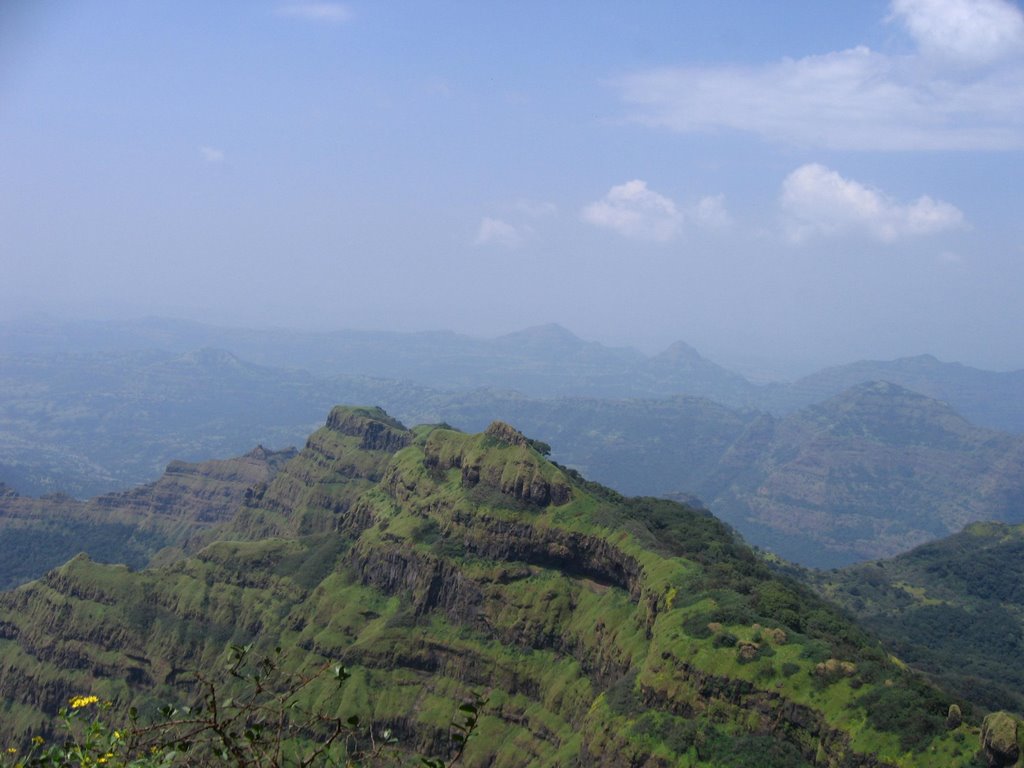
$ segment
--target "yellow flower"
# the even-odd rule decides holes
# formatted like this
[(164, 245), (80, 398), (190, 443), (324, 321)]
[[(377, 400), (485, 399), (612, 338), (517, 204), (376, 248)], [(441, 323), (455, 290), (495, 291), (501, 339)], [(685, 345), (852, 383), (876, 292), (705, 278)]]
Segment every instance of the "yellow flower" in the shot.
[(70, 701), (70, 705), (72, 709), (78, 709), (97, 703), (99, 700), (98, 696), (92, 695), (88, 696), (79, 696), (73, 697)]
[(8, 747), (6, 751), (7, 751), (7, 753), (12, 755), (17, 753), (17, 749), (14, 747)]
[(41, 736), (37, 735), (33, 737), (32, 741), (36, 746), (40, 746), (45, 743), (45, 739)]
[(114, 730), (112, 736), (114, 740), (121, 740), (123, 736), (121, 732), (117, 730)]

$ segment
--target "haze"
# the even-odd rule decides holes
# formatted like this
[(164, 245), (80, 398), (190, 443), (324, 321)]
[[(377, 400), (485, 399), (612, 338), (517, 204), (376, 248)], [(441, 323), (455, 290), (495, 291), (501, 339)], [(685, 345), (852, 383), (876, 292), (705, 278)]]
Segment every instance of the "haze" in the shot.
[(653, 350), (682, 338), (714, 360), (746, 370), (805, 371), (830, 363), (925, 353), (999, 371), (1024, 367), (1022, 286), (1024, 282), (1024, 17), (1018, 4), (1001, 0), (895, 0), (888, 2), (543, 3), (251, 2), (8, 2), (0, 8), (0, 319), (41, 313), (69, 319), (163, 315), (231, 325), (307, 328), (448, 329), (484, 336), (555, 321), (585, 338)]

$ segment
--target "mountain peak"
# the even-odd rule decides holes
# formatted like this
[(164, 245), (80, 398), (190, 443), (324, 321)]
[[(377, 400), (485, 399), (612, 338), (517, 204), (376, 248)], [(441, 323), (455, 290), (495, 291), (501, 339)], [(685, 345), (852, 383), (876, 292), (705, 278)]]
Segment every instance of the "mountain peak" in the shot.
[(548, 323), (528, 328), (498, 337), (497, 341), (503, 343), (510, 343), (518, 345), (552, 347), (580, 347), (587, 343), (558, 323)]
[(669, 362), (707, 362), (694, 347), (681, 340), (677, 340), (662, 352), (657, 355), (655, 359), (660, 359)]
[(524, 446), (530, 443), (524, 434), (512, 426), (502, 421), (493, 421), (487, 428), (484, 434), (506, 444)]
[(402, 423), (390, 416), (379, 406), (369, 407), (335, 406), (331, 411), (326, 422), (326, 428), (347, 436), (361, 438), (360, 448), (364, 450), (381, 450), (393, 452), (411, 443), (412, 435)]
[(830, 399), (803, 411), (820, 424), (827, 424), (828, 431), (835, 435), (861, 435), (892, 444), (946, 446), (958, 441), (975, 429), (947, 404), (888, 381), (872, 381), (852, 386)]

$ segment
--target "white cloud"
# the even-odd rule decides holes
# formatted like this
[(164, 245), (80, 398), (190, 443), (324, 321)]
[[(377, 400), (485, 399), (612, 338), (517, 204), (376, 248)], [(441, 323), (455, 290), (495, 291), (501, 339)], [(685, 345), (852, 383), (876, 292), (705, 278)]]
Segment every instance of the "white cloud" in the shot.
[(664, 242), (673, 239), (681, 229), (683, 214), (672, 200), (647, 188), (646, 181), (633, 180), (621, 185), (613, 186), (603, 199), (587, 205), (582, 212), (582, 219), (597, 226), (611, 229), (626, 237)]
[(212, 163), (219, 163), (224, 161), (225, 157), (223, 150), (205, 145), (198, 148), (203, 160)]
[(702, 225), (715, 228), (721, 228), (730, 225), (732, 221), (725, 205), (725, 198), (723, 194), (711, 196), (704, 196), (688, 213), (689, 218)]
[[(827, 148), (860, 150), (1013, 149), (1024, 147), (1024, 57), (1007, 57), (1014, 51), (1024, 52), (1024, 24), (1019, 9), (1003, 0), (894, 0), (892, 17), (904, 23), (922, 53), (908, 56), (886, 55), (861, 46), (825, 54), (779, 61), (756, 67), (693, 67), (644, 71), (613, 81), (625, 101), (636, 108), (630, 118), (645, 124), (682, 132), (735, 130), (753, 133), (769, 139)], [(962, 60), (988, 61), (993, 65), (964, 71)]]
[(346, 5), (334, 2), (294, 2), (284, 4), (277, 7), (276, 12), (280, 15), (314, 21), (338, 23), (348, 21), (352, 16), (351, 11)]
[(991, 62), (1003, 57), (1024, 51), (1024, 16), (1018, 7), (1004, 0), (893, 0), (891, 18), (901, 20), (923, 52), (929, 55), (949, 58), (967, 63), (980, 63)]
[(581, 214), (584, 220), (597, 226), (615, 230), (620, 234), (629, 238), (667, 242), (680, 234), (685, 224), (691, 224), (711, 228), (722, 228), (731, 224), (732, 220), (726, 208), (724, 195), (705, 196), (692, 206), (683, 209), (669, 198), (649, 189), (643, 180), (634, 180), (611, 188), (605, 197), (584, 207)]
[(515, 205), (516, 210), (525, 215), (531, 218), (542, 218), (556, 214), (558, 209), (556, 204), (552, 202), (538, 201), (524, 199), (518, 201)]
[(845, 234), (861, 234), (886, 242), (909, 236), (925, 235), (965, 226), (963, 213), (953, 205), (924, 196), (909, 204), (902, 204), (890, 198), (882, 192), (845, 178), (836, 172), (820, 164), (806, 164), (794, 170), (783, 182), (780, 202), (787, 219), (787, 232), (792, 241), (799, 242), (815, 236), (829, 236)]
[(527, 232), (500, 219), (485, 216), (481, 221), (478, 230), (477, 236), (474, 242), (475, 245), (496, 245), (511, 248), (519, 246), (523, 241)]

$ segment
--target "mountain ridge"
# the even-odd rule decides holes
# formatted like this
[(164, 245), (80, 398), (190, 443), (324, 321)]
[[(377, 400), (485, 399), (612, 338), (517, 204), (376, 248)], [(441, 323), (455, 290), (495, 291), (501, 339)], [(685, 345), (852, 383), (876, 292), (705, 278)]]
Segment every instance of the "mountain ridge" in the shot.
[[(974, 750), (943, 726), (947, 699), (892, 663), (876, 644), (824, 601), (772, 572), (710, 514), (668, 501), (621, 496), (548, 461), (520, 431), (500, 422), (475, 435), (431, 425), (408, 430), (376, 409), (333, 409), (326, 423), (260, 493), (251, 495), (221, 537), (190, 558), (139, 574), (77, 558), (38, 581), (0, 595), (0, 693), (6, 701), (4, 727), (33, 730), (73, 692), (92, 691), (123, 706), (178, 691), (188, 665), (214, 663), (225, 642), (248, 642), (266, 628), (303, 659), (341, 658), (356, 671), (338, 712), (357, 706), (376, 722), (387, 723), (413, 749), (432, 740), (450, 715), (442, 703), (469, 685), (492, 686), (484, 733), (467, 752), (468, 765), (712, 765), (809, 766), (814, 763), (870, 768), (883, 766), (968, 765)], [(890, 708), (897, 695), (912, 719)], [(513, 743), (517, 749), (494, 751), (493, 745)]]
[(830, 367), (788, 383), (757, 384), (707, 359), (682, 340), (651, 356), (629, 347), (613, 347), (582, 339), (555, 322), (487, 339), (444, 331), (410, 333), (357, 330), (313, 332), (276, 329), (230, 329), (195, 322), (150, 318), (143, 321), (0, 323), (0, 357), (156, 350), (183, 355), (200, 348), (222, 348), (249, 362), (276, 368), (307, 371), (314, 376), (360, 375), (412, 382), (445, 390), (466, 390), (484, 386), (498, 386), (536, 397), (579, 395), (612, 398), (634, 397), (703, 396), (734, 407), (751, 407), (783, 415), (832, 396), (855, 384), (884, 379), (945, 402), (979, 426), (1024, 433), (1024, 369), (996, 372), (941, 361), (927, 354), (882, 361), (863, 361)]

